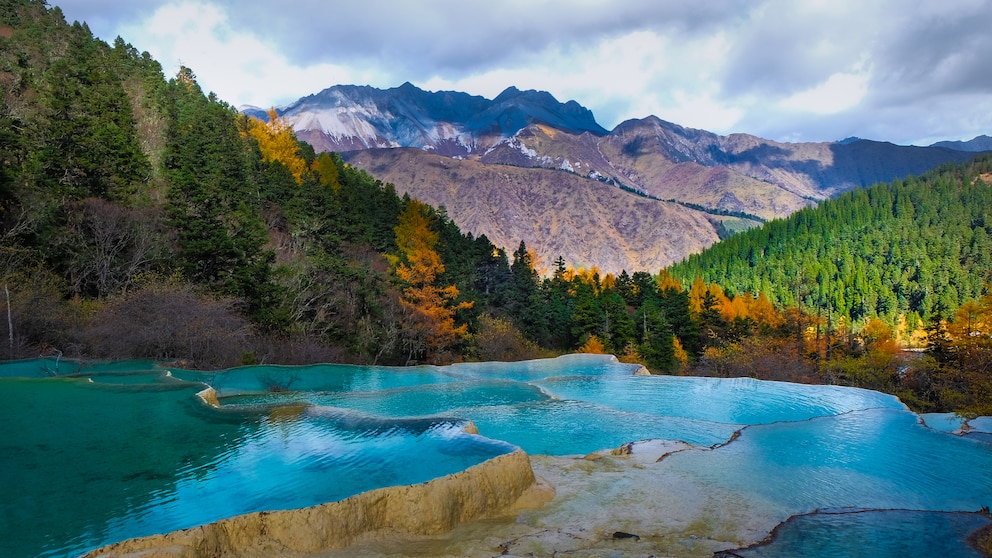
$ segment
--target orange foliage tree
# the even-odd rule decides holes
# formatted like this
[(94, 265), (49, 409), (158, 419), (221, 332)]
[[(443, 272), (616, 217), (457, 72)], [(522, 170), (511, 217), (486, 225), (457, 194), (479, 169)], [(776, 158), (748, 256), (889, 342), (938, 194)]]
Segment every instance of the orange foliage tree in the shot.
[(603, 354), (606, 352), (604, 344), (594, 335), (590, 335), (588, 339), (576, 352), (580, 353)]
[(278, 116), (277, 111), (273, 108), (268, 111), (268, 123), (255, 118), (246, 119), (242, 135), (249, 135), (257, 141), (264, 160), (270, 162), (277, 160), (289, 169), (297, 183), (301, 183), (303, 172), (307, 169), (307, 165), (300, 153), (300, 147), (291, 126)]
[(748, 316), (761, 326), (765, 326), (772, 329), (780, 327), (784, 324), (785, 319), (781, 312), (779, 312), (768, 298), (763, 291), (758, 293), (758, 296), (748, 301)]
[(466, 301), (455, 303), (460, 293), (454, 285), (439, 286), (436, 281), (445, 268), (435, 248), (438, 241), (438, 233), (430, 229), (430, 208), (418, 200), (411, 200), (400, 214), (394, 231), (399, 253), (392, 258), (396, 276), (405, 284), (400, 301), (404, 310), (403, 325), (403, 338), (408, 351), (408, 363), (413, 362), (418, 355), (425, 354), (433, 361), (443, 360), (445, 351), (467, 335), (467, 325), (455, 325), (455, 311), (472, 307), (474, 303)]

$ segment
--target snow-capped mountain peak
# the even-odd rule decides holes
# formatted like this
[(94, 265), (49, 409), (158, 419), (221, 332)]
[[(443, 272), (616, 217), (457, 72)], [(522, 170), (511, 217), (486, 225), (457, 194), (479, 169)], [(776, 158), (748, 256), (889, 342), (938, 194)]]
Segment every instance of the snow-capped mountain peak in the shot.
[[(310, 143), (319, 151), (348, 151), (378, 147), (414, 147), (449, 156), (467, 156), (483, 151), (532, 124), (542, 124), (573, 133), (589, 132), (600, 137), (608, 132), (595, 122), (592, 112), (573, 101), (561, 103), (548, 92), (529, 90), (523, 91), (511, 86), (492, 100), (455, 91), (428, 92), (406, 82), (398, 87), (384, 90), (367, 86), (337, 85), (303, 98), (277, 111), (293, 128), (299, 137)], [(240, 112), (264, 118), (266, 112), (256, 107), (244, 107)]]

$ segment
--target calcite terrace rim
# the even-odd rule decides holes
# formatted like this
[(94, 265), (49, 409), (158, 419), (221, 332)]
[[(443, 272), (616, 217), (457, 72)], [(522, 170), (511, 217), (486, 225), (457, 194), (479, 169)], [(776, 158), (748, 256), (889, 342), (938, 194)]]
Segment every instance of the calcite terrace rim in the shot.
[[(520, 449), (500, 455), (462, 471), (417, 484), (387, 487), (364, 492), (342, 500), (294, 510), (252, 512), (169, 533), (130, 539), (96, 549), (84, 554), (85, 558), (110, 557), (199, 556), (269, 554), (304, 554), (347, 547), (357, 538), (378, 532), (411, 535), (433, 535), (448, 531), (459, 524), (478, 519), (498, 517), (512, 512), (528, 491), (538, 485), (528, 455)], [(537, 503), (550, 499), (550, 494), (536, 495)]]

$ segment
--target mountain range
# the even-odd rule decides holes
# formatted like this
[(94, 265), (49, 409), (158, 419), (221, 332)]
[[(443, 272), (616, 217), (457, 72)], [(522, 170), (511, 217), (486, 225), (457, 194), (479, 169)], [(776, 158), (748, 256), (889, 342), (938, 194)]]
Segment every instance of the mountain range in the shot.
[[(746, 134), (720, 135), (667, 122), (654, 116), (626, 121), (608, 131), (597, 123), (592, 112), (575, 101), (559, 102), (550, 93), (509, 87), (493, 100), (454, 91), (428, 92), (408, 83), (386, 90), (366, 86), (336, 85), (276, 110), (298, 136), (319, 151), (332, 151), (413, 197), (445, 209), (462, 230), (487, 237), (496, 244), (513, 250), (523, 239), (546, 269), (560, 255), (570, 267), (597, 267), (604, 272), (659, 269), (699, 251), (736, 230), (754, 226), (851, 189), (919, 174), (944, 163), (968, 160), (980, 151), (992, 150), (992, 138), (981, 136), (967, 142), (944, 142), (923, 148), (855, 138), (835, 142), (782, 143)], [(266, 119), (266, 111), (255, 107), (241, 107), (243, 113)]]

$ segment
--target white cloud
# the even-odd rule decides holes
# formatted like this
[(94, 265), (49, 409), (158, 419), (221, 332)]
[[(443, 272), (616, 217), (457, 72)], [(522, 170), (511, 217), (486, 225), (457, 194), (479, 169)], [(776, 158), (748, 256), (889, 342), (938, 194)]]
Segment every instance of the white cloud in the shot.
[(660, 111), (658, 116), (666, 120), (686, 126), (724, 134), (735, 132), (734, 126), (742, 117), (744, 110), (739, 107), (726, 104), (705, 93), (695, 93), (691, 94), (678, 90), (675, 95), (677, 106), (665, 111)]
[(90, 21), (96, 34), (109, 42), (117, 35), (160, 60), (168, 77), (174, 75), (180, 61), (195, 71), (202, 87), (233, 104), (282, 105), (336, 84), (354, 84), (388, 88), (410, 81), (422, 88), (459, 90), (492, 98), (508, 86), (549, 91), (562, 101), (573, 99), (589, 108), (607, 129), (626, 119), (654, 115), (687, 126), (723, 133), (744, 132), (779, 140), (827, 141), (853, 135), (908, 144), (941, 139), (965, 139), (992, 131), (992, 77), (985, 54), (992, 46), (987, 24), (992, 18), (992, 0), (958, 0), (952, 9), (939, 0), (915, 0), (910, 7), (901, 0), (727, 0), (717, 3), (690, 0), (583, 0), (579, 7), (566, 0), (465, 2), (461, 0), (426, 0), (416, 3), (376, 0), (354, 3), (299, 0), (291, 7), (266, 0), (56, 0), (69, 20)]
[(784, 108), (789, 110), (819, 114), (833, 114), (852, 109), (858, 106), (867, 94), (870, 75), (866, 72), (852, 72), (850, 73), (836, 73), (830, 76), (823, 82), (809, 89), (794, 94), (782, 100), (779, 104)]
[(374, 73), (357, 71), (346, 66), (324, 63), (304, 67), (297, 65), (280, 53), (277, 45), (267, 44), (248, 31), (233, 28), (225, 11), (209, 3), (184, 2), (162, 6), (146, 18), (119, 28), (118, 34), (148, 52), (162, 64), (167, 77), (174, 76), (181, 64), (191, 68), (204, 91), (213, 91), (222, 99), (236, 105), (251, 104), (263, 107), (285, 104), (338, 83), (350, 83), (374, 78)]
[(729, 131), (740, 116), (741, 110), (718, 99), (720, 86), (717, 78), (728, 47), (724, 34), (716, 34), (696, 39), (684, 38), (692, 44), (682, 43), (653, 31), (641, 30), (587, 44), (565, 47), (555, 45), (533, 56), (534, 64), (491, 70), (456, 79), (437, 77), (418, 85), (431, 90), (460, 90), (493, 98), (510, 84), (525, 89), (547, 90), (563, 101), (573, 99), (593, 108), (599, 123), (610, 129), (627, 118), (640, 118), (653, 115), (689, 126)]

